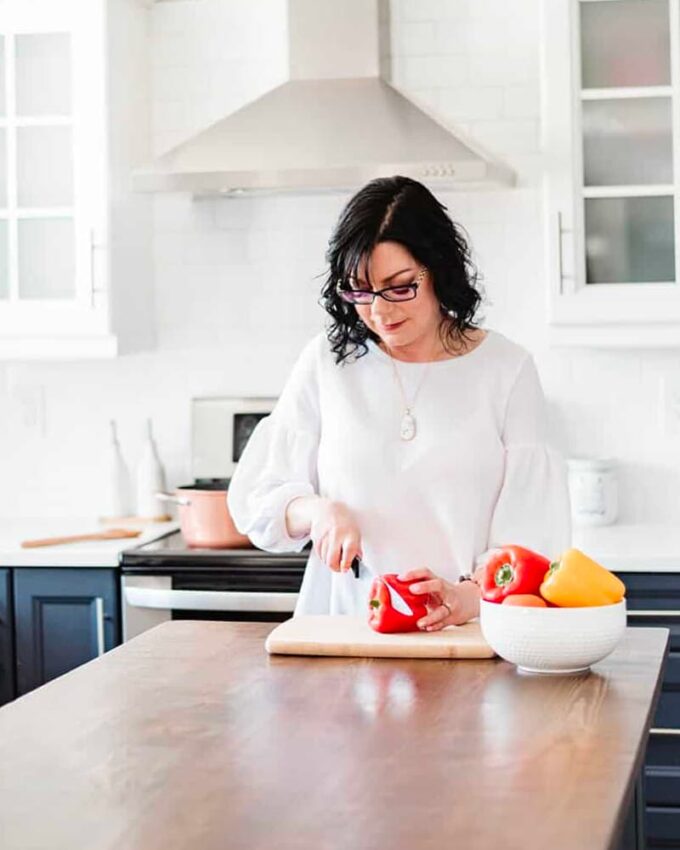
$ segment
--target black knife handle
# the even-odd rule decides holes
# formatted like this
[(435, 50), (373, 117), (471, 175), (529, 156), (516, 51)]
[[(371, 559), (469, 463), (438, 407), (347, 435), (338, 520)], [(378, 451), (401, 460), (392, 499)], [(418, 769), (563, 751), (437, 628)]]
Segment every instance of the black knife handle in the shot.
[(360, 560), (357, 555), (353, 560), (351, 564), (351, 570), (357, 580), (359, 577), (360, 564)]

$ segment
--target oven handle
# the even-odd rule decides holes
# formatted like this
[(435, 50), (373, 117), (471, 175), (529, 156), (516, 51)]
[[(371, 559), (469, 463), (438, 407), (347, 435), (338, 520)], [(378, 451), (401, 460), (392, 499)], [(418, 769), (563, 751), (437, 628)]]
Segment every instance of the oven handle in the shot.
[(276, 592), (252, 592), (184, 590), (162, 589), (126, 586), (124, 590), (126, 603), (131, 606), (142, 608), (182, 610), (229, 611), (248, 612), (293, 612), (298, 598), (298, 593)]

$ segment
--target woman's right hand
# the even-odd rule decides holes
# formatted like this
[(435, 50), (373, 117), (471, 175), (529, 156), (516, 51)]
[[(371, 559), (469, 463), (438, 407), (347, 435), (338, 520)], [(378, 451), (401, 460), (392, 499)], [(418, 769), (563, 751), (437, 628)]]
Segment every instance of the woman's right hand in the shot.
[(358, 524), (352, 512), (344, 503), (321, 498), (315, 506), (310, 532), (314, 550), (320, 559), (336, 572), (345, 572), (350, 569), (352, 562), (356, 556), (361, 557), (361, 536)]

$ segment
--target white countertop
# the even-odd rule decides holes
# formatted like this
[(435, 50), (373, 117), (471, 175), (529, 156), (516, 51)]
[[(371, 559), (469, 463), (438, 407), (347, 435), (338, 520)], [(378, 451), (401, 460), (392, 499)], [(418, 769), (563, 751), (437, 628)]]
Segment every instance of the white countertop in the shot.
[(42, 517), (16, 519), (0, 518), (0, 567), (118, 567), (119, 554), (124, 550), (149, 541), (179, 527), (177, 521), (143, 524), (133, 522), (121, 523), (119, 527), (141, 531), (140, 535), (134, 538), (81, 542), (29, 549), (21, 549), (21, 541), (25, 540), (103, 531), (112, 526), (102, 524), (97, 518), (47, 518)]
[(631, 572), (680, 572), (680, 526), (644, 524), (634, 525), (615, 524), (610, 526), (582, 528), (574, 528), (572, 536), (573, 545), (612, 571)]
[[(120, 552), (153, 539), (179, 527), (176, 521), (145, 525), (121, 524), (123, 528), (139, 528), (142, 532), (138, 538), (66, 544), (35, 549), (21, 549), (21, 540), (100, 531), (107, 527), (94, 518), (43, 518), (0, 519), (0, 567), (24, 566), (65, 567), (117, 567)], [(680, 572), (680, 526), (643, 524), (635, 525), (616, 524), (611, 526), (584, 528), (574, 528), (572, 544), (611, 570), (630, 572)]]

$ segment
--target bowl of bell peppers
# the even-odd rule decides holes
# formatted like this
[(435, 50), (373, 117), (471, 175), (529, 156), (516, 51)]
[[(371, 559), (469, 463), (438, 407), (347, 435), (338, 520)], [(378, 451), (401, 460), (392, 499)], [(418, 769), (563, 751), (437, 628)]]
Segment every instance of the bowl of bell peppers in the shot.
[(480, 625), (484, 638), (500, 657), (515, 664), (523, 673), (568, 674), (588, 671), (590, 666), (610, 654), (619, 642), (626, 628), (625, 585), (618, 577), (577, 549), (568, 549), (552, 563), (542, 555), (519, 546), (504, 546), (493, 551), (485, 564), (476, 571), (475, 578), (481, 586)]

